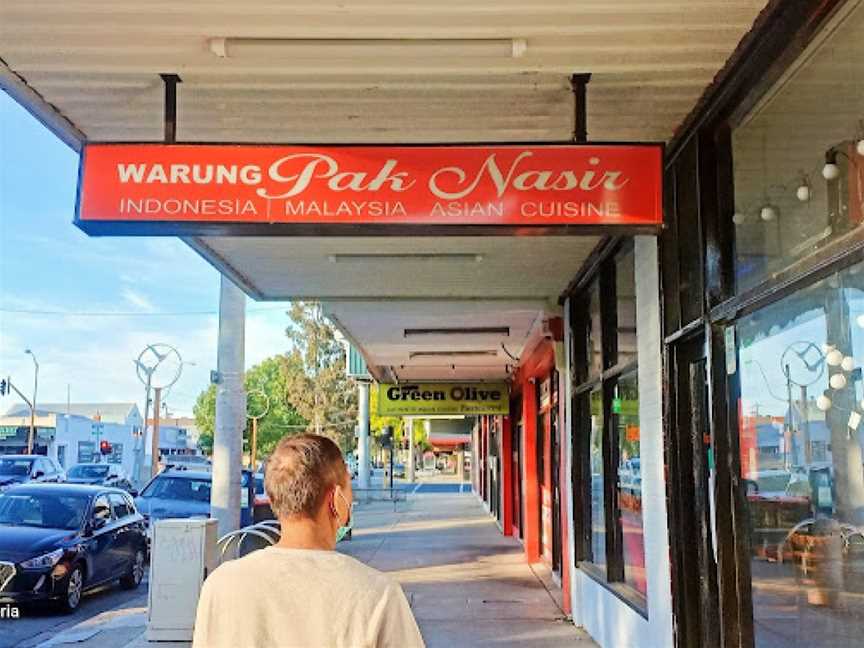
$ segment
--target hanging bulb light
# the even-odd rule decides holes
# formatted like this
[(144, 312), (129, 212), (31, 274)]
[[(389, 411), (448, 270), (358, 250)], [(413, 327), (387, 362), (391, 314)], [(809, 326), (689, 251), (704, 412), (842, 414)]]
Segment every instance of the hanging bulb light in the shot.
[(847, 356), (842, 359), (841, 366), (842, 370), (846, 372), (851, 372), (855, 369), (854, 360), (851, 356)]
[(816, 400), (816, 405), (819, 410), (824, 412), (829, 410), (832, 406), (832, 402), (830, 398), (824, 395), (820, 395)]
[(859, 327), (864, 328), (864, 314), (857, 316), (856, 321)]
[(823, 354), (827, 354), (836, 349), (836, 346), (832, 344), (826, 343), (825, 343), (821, 346)]
[(858, 155), (863, 156), (864, 156), (864, 137), (863, 137), (857, 141), (856, 146), (856, 151)]
[(745, 214), (737, 210), (732, 216), (732, 220), (735, 225), (741, 225), (745, 223), (746, 219)]
[(847, 380), (845, 376), (841, 373), (835, 373), (829, 380), (829, 384), (832, 389), (839, 390), (845, 388), (847, 384)]
[(760, 209), (760, 217), (762, 221), (766, 222), (770, 222), (776, 219), (778, 213), (777, 208), (770, 204), (771, 203), (767, 203)]
[(832, 149), (825, 153), (825, 164), (822, 169), (822, 175), (825, 180), (830, 181), (836, 180), (840, 175), (840, 169), (837, 163), (837, 153)]
[(805, 174), (802, 178), (800, 183), (796, 190), (796, 195), (797, 199), (801, 202), (808, 202), (810, 199), (812, 194), (808, 177)]
[(844, 356), (838, 349), (834, 349), (827, 353), (826, 358), (826, 362), (828, 365), (833, 367), (840, 366), (843, 360)]

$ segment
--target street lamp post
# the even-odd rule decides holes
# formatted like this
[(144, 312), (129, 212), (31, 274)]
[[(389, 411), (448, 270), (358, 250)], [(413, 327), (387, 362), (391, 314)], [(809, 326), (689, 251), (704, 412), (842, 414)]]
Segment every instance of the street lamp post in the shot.
[(33, 396), (31, 404), (30, 428), (29, 432), (27, 450), (28, 454), (32, 454), (35, 441), (35, 414), (37, 394), (39, 365), (35, 355), (30, 349), (26, 349), (24, 353), (30, 355), (34, 364), (34, 383)]

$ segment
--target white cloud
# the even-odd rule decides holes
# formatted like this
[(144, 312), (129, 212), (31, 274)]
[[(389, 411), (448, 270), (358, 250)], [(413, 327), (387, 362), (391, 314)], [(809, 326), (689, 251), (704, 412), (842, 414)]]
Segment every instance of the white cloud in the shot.
[(124, 287), (121, 291), (121, 297), (133, 306), (144, 312), (156, 312), (157, 310), (154, 304), (144, 295), (128, 287)]

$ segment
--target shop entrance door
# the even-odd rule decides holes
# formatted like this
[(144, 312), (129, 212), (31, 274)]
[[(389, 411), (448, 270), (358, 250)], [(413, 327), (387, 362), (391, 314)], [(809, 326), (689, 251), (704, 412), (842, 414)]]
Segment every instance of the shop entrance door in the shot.
[(681, 647), (720, 648), (720, 638), (717, 554), (714, 530), (713, 447), (709, 421), (707, 367), (704, 338), (700, 336), (670, 346), (672, 377), (670, 396), (670, 438), (668, 444), (669, 484), (671, 497), (670, 516), (670, 538), (673, 566), (673, 605), (677, 629), (676, 644)]

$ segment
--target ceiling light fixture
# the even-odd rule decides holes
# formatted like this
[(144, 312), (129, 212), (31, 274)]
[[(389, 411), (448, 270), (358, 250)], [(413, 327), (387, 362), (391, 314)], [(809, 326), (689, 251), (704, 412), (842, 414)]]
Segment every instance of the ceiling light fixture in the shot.
[(369, 262), (392, 261), (436, 261), (481, 263), (484, 259), (484, 255), (475, 253), (347, 253), (343, 254), (333, 254), (328, 257), (331, 263)]
[(409, 359), (428, 357), (476, 357), (497, 356), (497, 350), (452, 350), (448, 351), (418, 351), (409, 353)]
[(220, 58), (298, 59), (328, 58), (399, 57), (413, 56), (419, 58), (522, 58), (527, 52), (527, 41), (522, 38), (359, 38), (323, 38), (319, 39), (220, 37), (214, 37), (207, 40), (208, 50)]
[(510, 336), (510, 327), (485, 327), (479, 326), (477, 327), (428, 328), (407, 328), (403, 330), (403, 337), (434, 335), (498, 335), (508, 337)]
[(799, 185), (796, 190), (796, 195), (797, 199), (801, 202), (808, 202), (811, 198), (812, 194), (809, 179), (805, 174), (803, 174)]

